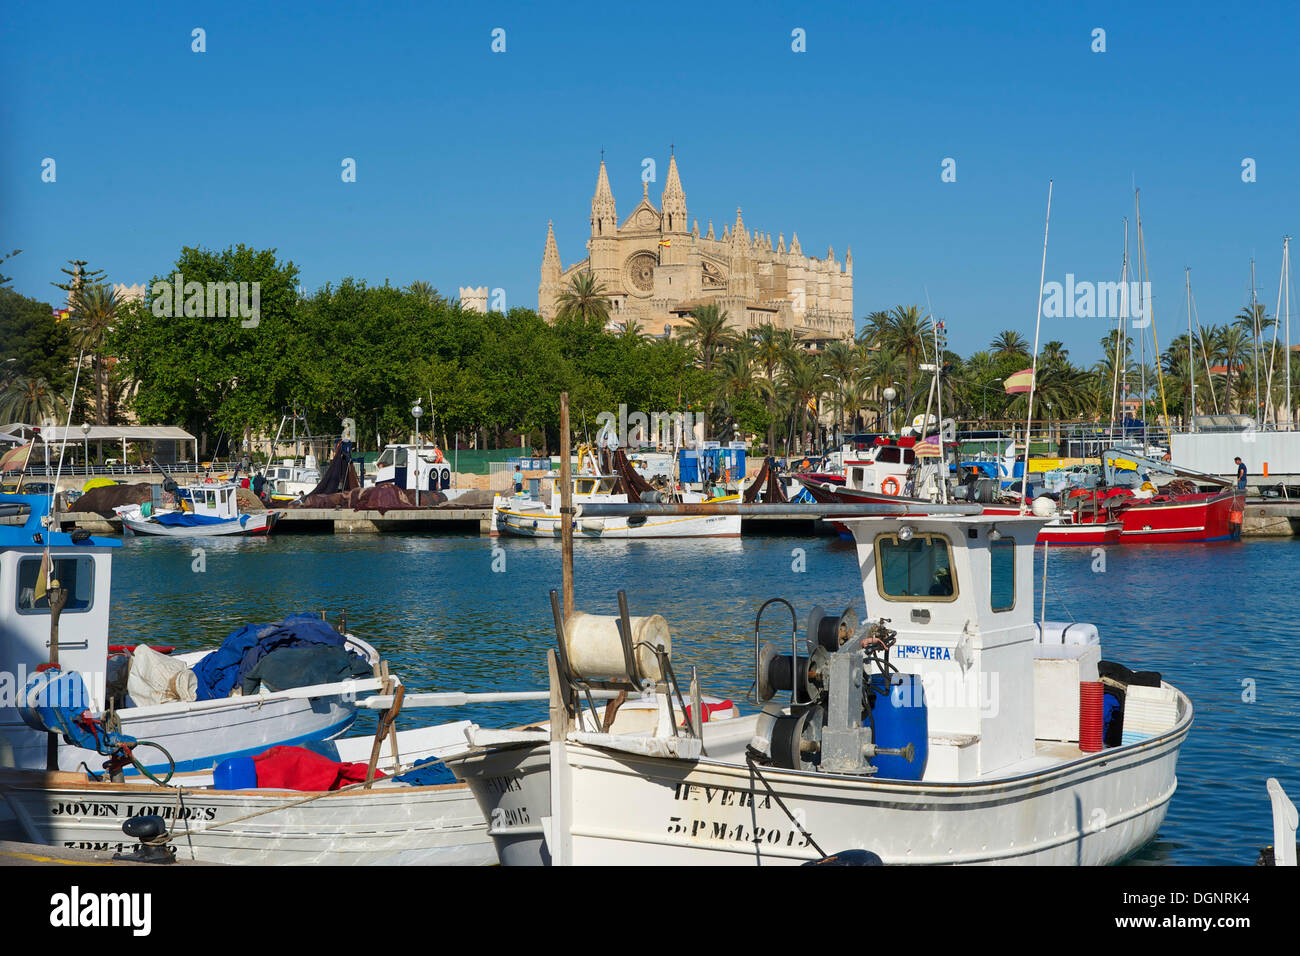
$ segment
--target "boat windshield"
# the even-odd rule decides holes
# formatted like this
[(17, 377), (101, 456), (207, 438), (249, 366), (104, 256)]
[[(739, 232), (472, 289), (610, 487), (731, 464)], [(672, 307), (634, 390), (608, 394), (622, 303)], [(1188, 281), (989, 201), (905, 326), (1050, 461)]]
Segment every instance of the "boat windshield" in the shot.
[(391, 448), (386, 448), (375, 463), (377, 468), (392, 467), (395, 460), (395, 449)]
[(877, 589), (882, 597), (890, 601), (953, 601), (956, 596), (956, 584), (952, 571), (949, 541), (942, 535), (916, 535), (906, 540), (891, 534), (878, 536), (875, 541)]

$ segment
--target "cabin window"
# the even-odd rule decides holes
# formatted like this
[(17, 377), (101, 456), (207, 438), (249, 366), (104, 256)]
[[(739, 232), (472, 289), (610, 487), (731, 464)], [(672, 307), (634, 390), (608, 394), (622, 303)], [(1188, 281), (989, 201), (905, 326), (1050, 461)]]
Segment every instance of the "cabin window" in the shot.
[[(54, 559), (54, 576), (69, 593), (62, 613), (76, 613), (89, 611), (93, 604), (94, 558), (88, 555)], [(44, 594), (36, 598), (36, 586), (42, 558), (38, 555), (20, 559), (18, 571), (18, 594), (17, 607), (20, 614), (47, 614), (49, 610), (48, 596)]]
[(904, 541), (896, 535), (881, 535), (875, 540), (877, 589), (885, 600), (913, 602), (918, 601), (950, 602), (956, 599), (957, 587), (952, 570), (950, 544), (944, 535), (916, 535)]
[(890, 446), (884, 446), (879, 449), (875, 461), (883, 463), (892, 463), (896, 464), (900, 462), (900, 449)]
[(909, 465), (915, 464), (915, 453), (911, 448), (903, 451), (903, 463)]
[(996, 612), (1011, 611), (1015, 606), (1015, 541), (1005, 538), (990, 542), (990, 601), (991, 609)]
[(577, 481), (576, 493), (578, 494), (589, 495), (593, 493), (595, 486), (595, 482), (592, 480), (583, 480), (578, 482)]
[(406, 448), (400, 448), (396, 450), (395, 462), (397, 468), (408, 468), (408, 453)]
[(383, 468), (393, 466), (395, 458), (393, 448), (386, 448), (376, 462), (376, 468)]
[(853, 487), (861, 487), (863, 482), (864, 470), (861, 468), (853, 468)]

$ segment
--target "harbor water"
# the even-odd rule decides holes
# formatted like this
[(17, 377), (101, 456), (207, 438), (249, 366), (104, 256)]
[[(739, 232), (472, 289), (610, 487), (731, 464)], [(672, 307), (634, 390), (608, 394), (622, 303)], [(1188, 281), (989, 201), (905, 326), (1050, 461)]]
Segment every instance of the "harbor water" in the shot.
[[(184, 651), (214, 644), (243, 623), (273, 621), (297, 611), (325, 611), (332, 622), (346, 610), (348, 629), (374, 644), (412, 691), (538, 689), (545, 687), (545, 650), (555, 644), (548, 592), (560, 582), (560, 546), (554, 541), (448, 536), (275, 535), (266, 540), (129, 538), (114, 559), (112, 642), (173, 644)], [(1292, 795), (1300, 793), (1300, 758), (1294, 732), (1300, 705), (1300, 657), (1295, 646), (1295, 582), (1300, 575), (1300, 546), (1290, 539), (1204, 545), (1052, 549), (1048, 559), (1046, 617), (1095, 623), (1101, 631), (1104, 657), (1137, 669), (1156, 670), (1192, 698), (1197, 720), (1178, 760), (1178, 790), (1157, 839), (1130, 861), (1139, 864), (1250, 864), (1273, 836), (1264, 779), (1275, 775)], [(780, 595), (794, 603), (802, 626), (813, 604), (838, 611), (850, 603), (865, 617), (854, 548), (835, 538), (758, 537), (708, 540), (580, 541), (575, 544), (576, 603), (580, 610), (616, 614), (616, 591), (626, 589), (632, 614), (661, 613), (672, 627), (674, 664), (683, 683), (696, 664), (705, 691), (744, 703), (750, 695), (754, 614), (764, 599)], [(545, 718), (540, 705), (516, 704), (405, 712), (398, 727), (469, 718), (491, 726)], [(789, 640), (789, 618), (774, 607), (765, 617), (765, 640)], [(374, 715), (364, 714), (354, 732), (373, 729)], [(875, 601), (865, 613), (890, 615)]]

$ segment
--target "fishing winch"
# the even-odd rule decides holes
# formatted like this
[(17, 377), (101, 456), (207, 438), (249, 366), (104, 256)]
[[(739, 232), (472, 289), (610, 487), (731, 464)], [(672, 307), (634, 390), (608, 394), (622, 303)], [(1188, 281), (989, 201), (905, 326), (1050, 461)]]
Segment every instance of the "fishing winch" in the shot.
[[(811, 611), (802, 650), (798, 642), (797, 619), (792, 605), (783, 599), (771, 599), (759, 609), (755, 629), (755, 691), (764, 708), (758, 720), (752, 746), (781, 768), (870, 776), (878, 771), (871, 761), (877, 754), (898, 756), (910, 762), (915, 751), (912, 743), (900, 748), (880, 748), (874, 743), (868, 696), (875, 672), (883, 673), (888, 687), (888, 651), (896, 635), (885, 619), (860, 625), (851, 606), (836, 618), (819, 606)], [(792, 624), (789, 654), (775, 643), (758, 643), (763, 611), (773, 603), (783, 603), (790, 611)], [(790, 693), (788, 712), (772, 701), (778, 692)]]

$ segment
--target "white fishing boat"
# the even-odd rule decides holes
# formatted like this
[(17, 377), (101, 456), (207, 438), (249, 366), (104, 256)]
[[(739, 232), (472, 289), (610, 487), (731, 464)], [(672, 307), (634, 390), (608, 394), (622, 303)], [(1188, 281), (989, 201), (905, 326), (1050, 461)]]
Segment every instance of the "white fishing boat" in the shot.
[[(51, 619), (48, 596), (40, 592), (40, 571), (47, 544), (54, 574), (69, 594), (59, 616), (58, 662), (63, 672), (80, 676), (85, 699), (64, 701), (64, 705), (104, 715), (108, 699), (110, 601), (113, 551), (123, 545), (116, 539), (49, 531), (45, 526), (48, 502), (44, 496), (0, 496), (0, 506), (26, 519), (22, 526), (0, 526), (0, 583), (9, 582), (0, 589), (0, 692), (0, 767), (47, 768), (47, 734), (28, 725), (18, 708), (29, 682), (51, 659)], [(380, 689), (382, 681), (370, 677), (271, 691), (262, 686), (254, 694), (205, 700), (176, 699), (145, 706), (132, 705), (129, 695), (114, 708), (119, 733), (162, 745), (180, 770), (208, 769), (227, 757), (259, 751), (273, 745), (324, 739), (343, 734), (355, 719), (357, 696)], [(72, 769), (84, 762), (98, 771), (106, 757), (92, 749), (59, 743), (56, 759), (60, 768)], [(341, 635), (342, 646), (376, 666), (380, 655), (367, 642), (351, 635)], [(172, 672), (191, 668), (210, 652), (201, 650), (169, 657)], [(151, 772), (165, 771), (170, 764), (158, 751), (142, 748), (137, 755)]]
[(666, 647), (654, 661), (637, 658), (621, 636), (638, 630), (625, 611), (593, 630), (586, 615), (555, 615), (559, 648), (551, 653), (553, 731), (543, 740), (478, 733), (474, 750), (447, 763), (474, 791), (506, 863), (794, 865), (856, 850), (890, 864), (1109, 864), (1125, 859), (1155, 836), (1175, 791), (1177, 756), (1194, 718), (1189, 698), (1157, 676), (1135, 675), (1103, 736), (1100, 642), (1095, 629), (1035, 624), (1033, 549), (1043, 518), (943, 514), (841, 519), (854, 535), (869, 619), (860, 626), (851, 611), (838, 618), (813, 610), (804, 641), (797, 640), (794, 606), (775, 598), (791, 615), (790, 639), (781, 645), (760, 643), (761, 608), (755, 626), (755, 684), (760, 713), (682, 733), (669, 721), (639, 733), (592, 730), (572, 720), (576, 700), (587, 686), (635, 688), (652, 681), (662, 701), (675, 687)]
[(272, 500), (280, 502), (293, 502), (312, 492), (320, 483), (321, 475), (316, 458), (308, 453), (300, 464), (293, 458), (282, 459), (280, 464), (268, 466), (264, 474)]
[(281, 512), (271, 510), (267, 511), (242, 513), (238, 510), (236, 485), (230, 482), (208, 482), (188, 486), (180, 507), (155, 509), (150, 503), (127, 505), (114, 509), (126, 529), (134, 534), (176, 537), (203, 537), (223, 535), (261, 535), (270, 533)]
[[(613, 517), (575, 517), (574, 538), (599, 539), (701, 537), (740, 537), (742, 521), (738, 515), (679, 515), (666, 516), (633, 515)], [(525, 537), (558, 538), (561, 533), (559, 491), (553, 487), (549, 491), (527, 492), (510, 495), (495, 495), (493, 501), (493, 533)], [(629, 504), (629, 495), (620, 489), (620, 477), (616, 475), (579, 475), (573, 479), (573, 502), (578, 507), (590, 504)], [(736, 499), (711, 499), (695, 492), (681, 492), (674, 496), (686, 504), (699, 504), (708, 501)], [(643, 502), (670, 500), (667, 492), (642, 492), (638, 499)]]
[[(397, 733), (395, 763), (384, 740), (380, 770), (388, 774), (369, 788), (356, 784), (331, 792), (259, 788), (215, 790), (213, 773), (177, 774), (166, 787), (142, 780), (120, 783), (91, 780), (85, 773), (0, 770), (0, 789), (29, 841), (45, 845), (114, 852), (132, 852), (137, 842), (124, 834), (123, 824), (135, 817), (159, 816), (167, 834), (158, 841), (174, 851), (177, 859), (224, 864), (279, 865), (484, 865), (497, 863), (497, 855), (476, 802), (464, 784), (407, 785), (391, 777), (465, 748), (464, 722)], [(374, 737), (340, 739), (312, 749), (340, 762), (368, 762)]]

